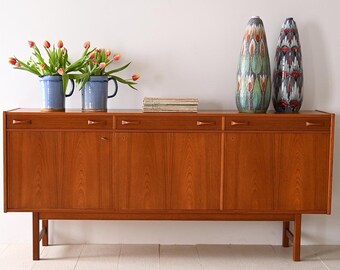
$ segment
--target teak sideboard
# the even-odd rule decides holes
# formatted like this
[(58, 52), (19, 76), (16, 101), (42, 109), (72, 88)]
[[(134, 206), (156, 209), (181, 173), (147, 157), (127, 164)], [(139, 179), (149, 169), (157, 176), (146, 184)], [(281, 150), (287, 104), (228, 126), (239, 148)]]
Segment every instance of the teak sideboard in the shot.
[[(3, 113), (4, 131), (4, 212), (33, 212), (33, 260), (39, 260), (39, 245), (41, 238), (44, 245), (48, 245), (48, 220), (68, 219), (88, 220), (212, 220), (283, 221), (282, 245), (286, 247), (293, 241), (293, 260), (300, 261), (301, 214), (330, 214), (331, 208), (334, 114), (317, 111), (306, 111), (295, 114), (242, 114), (226, 111), (205, 111), (197, 113), (144, 113), (136, 111), (111, 111), (103, 113), (85, 113), (74, 111), (48, 113), (37, 110), (17, 109)], [(43, 228), (40, 232), (40, 220)], [(290, 221), (295, 225), (290, 228)]]

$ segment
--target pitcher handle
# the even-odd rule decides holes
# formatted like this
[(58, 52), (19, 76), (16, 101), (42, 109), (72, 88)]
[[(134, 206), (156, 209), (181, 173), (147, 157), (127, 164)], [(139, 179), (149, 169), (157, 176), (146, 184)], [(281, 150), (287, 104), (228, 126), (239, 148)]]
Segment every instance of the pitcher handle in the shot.
[(66, 94), (65, 92), (65, 97), (69, 97), (73, 94), (74, 90), (75, 84), (73, 79), (70, 79), (72, 86), (72, 88), (69, 94)]
[(117, 94), (118, 90), (118, 84), (116, 79), (112, 77), (111, 76), (108, 80), (108, 81), (113, 80), (113, 81), (115, 85), (115, 90), (113, 94), (108, 96), (108, 98), (112, 98), (113, 97)]

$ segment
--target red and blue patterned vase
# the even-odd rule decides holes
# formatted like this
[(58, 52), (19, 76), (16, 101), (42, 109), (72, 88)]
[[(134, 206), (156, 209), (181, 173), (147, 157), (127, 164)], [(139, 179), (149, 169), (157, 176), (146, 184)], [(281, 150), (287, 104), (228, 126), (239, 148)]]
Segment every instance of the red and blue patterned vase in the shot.
[(270, 103), (271, 95), (271, 78), (270, 63), (264, 26), (262, 20), (257, 16), (250, 18), (244, 34), (240, 55), (237, 73), (237, 84), (235, 94), (237, 107), (240, 113), (265, 113), (267, 110)]
[(287, 18), (284, 22), (281, 29), (276, 50), (273, 75), (273, 96), (272, 98), (274, 107), (277, 112), (288, 113), (299, 112), (303, 99), (303, 77), (302, 58), (298, 30), (295, 21), (291, 18)]

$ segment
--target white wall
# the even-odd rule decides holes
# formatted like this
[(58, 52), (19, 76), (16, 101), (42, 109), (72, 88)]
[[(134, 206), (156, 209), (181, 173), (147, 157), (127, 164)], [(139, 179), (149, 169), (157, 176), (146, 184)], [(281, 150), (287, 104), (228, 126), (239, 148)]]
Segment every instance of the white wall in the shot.
[[(40, 107), (40, 97), (38, 79), (30, 74), (12, 69), (7, 62), (8, 57), (14, 55), (26, 59), (30, 53), (26, 40), (33, 40), (41, 44), (46, 38), (52, 42), (62, 39), (70, 52), (80, 56), (83, 42), (90, 39), (94, 46), (106, 47), (122, 54), (122, 64), (132, 59), (133, 63), (126, 76), (138, 71), (141, 75), (137, 92), (121, 86), (117, 97), (109, 101), (109, 108), (141, 108), (143, 96), (176, 97), (199, 97), (201, 109), (236, 109), (234, 95), (236, 67), (244, 29), (249, 18), (253, 15), (260, 15), (264, 22), (271, 58), (273, 58), (276, 43), (282, 22), (289, 16), (295, 17), (299, 30), (304, 63), (305, 93), (303, 109), (319, 109), (340, 114), (338, 103), (340, 99), (340, 77), (338, 72), (340, 57), (340, 39), (338, 18), (340, 2), (336, 0), (288, 0), (284, 2), (271, 0), (243, 1), (208, 0), (124, 0), (80, 1), (13, 0), (0, 2), (0, 52), (1, 88), (0, 111), (17, 107)], [(56, 221), (51, 224), (51, 238), (54, 243), (74, 243), (78, 242), (107, 243), (236, 243), (281, 244), (281, 222), (212, 222), (80, 221)], [(339, 166), (340, 146), (336, 140), (335, 145), (333, 188), (333, 212), (331, 216), (317, 215), (303, 217), (303, 244), (340, 244), (340, 189), (340, 170)], [(31, 215), (22, 213), (0, 213), (0, 242), (31, 242)], [(67, 102), (67, 108), (80, 108), (80, 93), (76, 92)], [(340, 123), (336, 128), (335, 140), (340, 136)], [(0, 202), (4, 200), (0, 192)]]

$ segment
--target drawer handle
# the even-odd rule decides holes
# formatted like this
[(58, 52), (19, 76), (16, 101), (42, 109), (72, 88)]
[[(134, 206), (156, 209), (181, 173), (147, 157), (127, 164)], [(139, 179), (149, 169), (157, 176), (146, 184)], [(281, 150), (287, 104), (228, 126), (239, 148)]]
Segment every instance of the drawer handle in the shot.
[(88, 120), (87, 124), (88, 122), (88, 125), (93, 125), (104, 124), (107, 122), (105, 121), (100, 121)]
[(231, 121), (231, 126), (236, 126), (249, 125), (249, 122), (245, 121), (247, 122), (241, 122)]
[(140, 123), (140, 121), (130, 121), (122, 120), (121, 124), (124, 125), (139, 125)]
[(15, 118), (12, 122), (13, 125), (28, 124), (32, 124), (32, 121), (30, 120), (15, 120)]
[(312, 126), (324, 126), (324, 123), (322, 122), (308, 122), (307, 120), (306, 125), (307, 127)]
[(216, 125), (216, 122), (212, 121), (205, 122), (203, 121), (197, 121), (197, 126), (211, 126)]
[(101, 140), (105, 141), (109, 141), (109, 138), (105, 137), (104, 135), (102, 138), (101, 136)]

